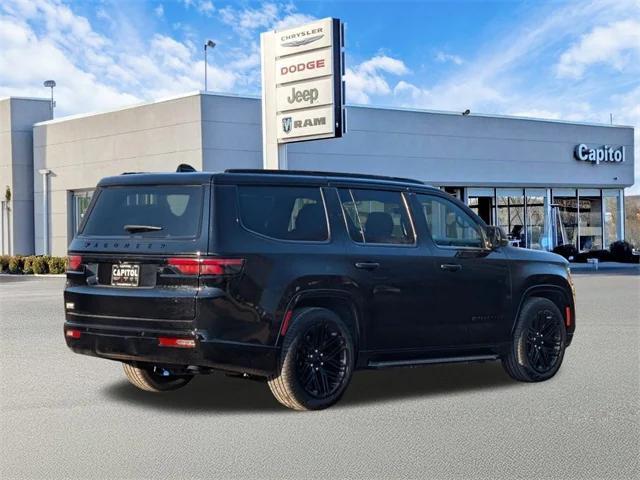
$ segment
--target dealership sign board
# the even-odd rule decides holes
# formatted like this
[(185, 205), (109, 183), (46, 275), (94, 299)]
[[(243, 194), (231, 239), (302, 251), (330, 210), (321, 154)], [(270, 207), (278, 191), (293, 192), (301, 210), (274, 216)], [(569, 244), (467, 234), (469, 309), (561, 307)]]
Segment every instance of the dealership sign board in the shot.
[(606, 145), (595, 147), (590, 147), (585, 144), (578, 144), (574, 150), (574, 157), (579, 161), (591, 162), (595, 164), (606, 163), (621, 163), (625, 161), (625, 146), (614, 147)]
[(341, 137), (345, 131), (344, 100), (343, 28), (339, 19), (327, 18), (286, 30), (266, 32), (261, 35), (262, 64), (262, 109), (264, 164), (266, 168), (287, 168), (281, 157), (287, 153), (282, 144), (294, 142)]

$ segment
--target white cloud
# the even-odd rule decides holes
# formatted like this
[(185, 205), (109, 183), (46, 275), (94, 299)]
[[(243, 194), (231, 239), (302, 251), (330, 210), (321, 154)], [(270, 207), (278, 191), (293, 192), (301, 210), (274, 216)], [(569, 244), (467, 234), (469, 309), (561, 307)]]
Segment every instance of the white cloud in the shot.
[(448, 54), (444, 52), (440, 51), (438, 51), (435, 56), (436, 61), (440, 62), (441, 63), (445, 63), (450, 62), (455, 64), (456, 65), (460, 65), (463, 63), (463, 59), (460, 56), (452, 54)]
[[(0, 5), (0, 95), (45, 96), (42, 80), (54, 78), (58, 85), (55, 90), (59, 115), (107, 109), (202, 88), (204, 65), (200, 50), (189, 40), (180, 40), (166, 35), (154, 34), (148, 38), (130, 25), (121, 25), (118, 33), (119, 41), (115, 43), (94, 29), (88, 19), (75, 13), (58, 0), (42, 0), (36, 3), (10, 0)], [(246, 86), (256, 81), (256, 64), (253, 49), (250, 54), (226, 65), (209, 58), (209, 88), (214, 91), (234, 91), (238, 85)]]
[(210, 0), (203, 0), (205, 1), (200, 1), (197, 6), (197, 10), (201, 13), (206, 14), (204, 15), (210, 16), (214, 13), (215, 9), (214, 5), (213, 4)]
[(264, 3), (258, 8), (247, 8), (239, 9), (229, 6), (220, 10), (220, 17), (223, 23), (227, 24), (235, 31), (244, 37), (250, 37), (257, 33), (257, 31), (276, 30), (280, 30), (290, 28), (316, 20), (315, 17), (295, 11), (294, 5), (290, 3), (283, 6), (272, 3)]
[(354, 103), (365, 104), (369, 104), (372, 96), (379, 96), (391, 94), (391, 89), (386, 79), (386, 74), (396, 75), (403, 75), (409, 73), (409, 69), (406, 66), (403, 61), (384, 55), (377, 55), (353, 67), (346, 69), (345, 76), (347, 101)]
[(181, 0), (181, 2), (185, 8), (194, 8), (200, 13), (206, 16), (211, 17), (216, 10), (214, 5), (211, 0)]
[(567, 77), (578, 78), (582, 77), (588, 67), (600, 63), (607, 64), (619, 71), (629, 67), (638, 72), (638, 62), (640, 62), (640, 20), (632, 19), (613, 22), (605, 26), (594, 27), (589, 33), (583, 35), (578, 42), (574, 44), (562, 54), (556, 67), (558, 77)]
[(164, 15), (164, 8), (162, 4), (158, 4), (155, 8), (154, 11), (155, 15), (160, 18), (162, 18)]

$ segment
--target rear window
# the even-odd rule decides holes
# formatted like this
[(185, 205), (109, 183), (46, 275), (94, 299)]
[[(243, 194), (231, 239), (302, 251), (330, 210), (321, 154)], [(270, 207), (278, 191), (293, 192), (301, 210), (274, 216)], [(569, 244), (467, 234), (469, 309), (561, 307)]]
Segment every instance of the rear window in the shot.
[(160, 238), (169, 238), (173, 237), (192, 238), (199, 234), (203, 203), (203, 186), (178, 186), (149, 186), (109, 187), (100, 189), (97, 198), (81, 231), (82, 236), (138, 236)]
[(238, 186), (240, 218), (244, 227), (254, 232), (270, 237), (283, 240), (302, 241), (326, 241), (328, 237), (328, 231), (326, 214), (320, 188), (304, 187), (242, 186)]

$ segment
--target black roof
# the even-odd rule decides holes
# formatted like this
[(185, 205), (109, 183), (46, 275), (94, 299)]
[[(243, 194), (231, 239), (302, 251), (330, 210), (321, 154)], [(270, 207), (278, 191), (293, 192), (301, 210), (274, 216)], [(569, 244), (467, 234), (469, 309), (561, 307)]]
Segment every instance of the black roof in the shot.
[(186, 184), (213, 183), (254, 182), (276, 183), (283, 180), (299, 184), (308, 182), (323, 184), (330, 182), (335, 183), (391, 185), (409, 187), (417, 186), (431, 188), (423, 182), (418, 180), (405, 178), (353, 173), (292, 170), (235, 169), (229, 169), (224, 172), (175, 172), (167, 173), (127, 172), (121, 175), (103, 178), (98, 186), (120, 185)]

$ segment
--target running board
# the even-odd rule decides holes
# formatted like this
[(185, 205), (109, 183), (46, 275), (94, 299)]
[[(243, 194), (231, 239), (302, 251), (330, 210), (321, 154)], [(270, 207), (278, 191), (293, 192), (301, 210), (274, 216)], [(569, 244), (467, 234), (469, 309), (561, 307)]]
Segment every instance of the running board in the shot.
[(369, 368), (379, 368), (396, 367), (413, 366), (430, 364), (453, 363), (492, 361), (499, 359), (499, 355), (492, 354), (490, 355), (479, 355), (455, 357), (430, 358), (422, 359), (403, 360), (381, 361), (371, 361), (367, 364)]

